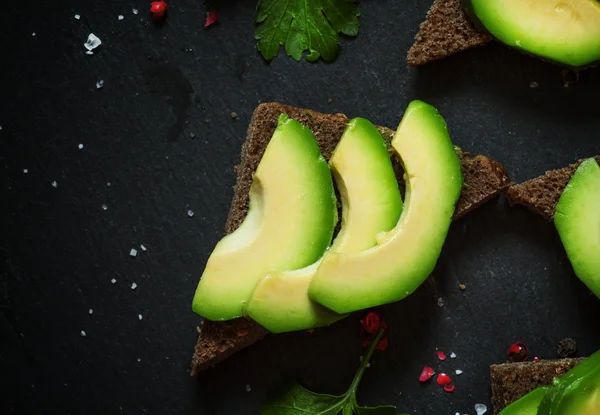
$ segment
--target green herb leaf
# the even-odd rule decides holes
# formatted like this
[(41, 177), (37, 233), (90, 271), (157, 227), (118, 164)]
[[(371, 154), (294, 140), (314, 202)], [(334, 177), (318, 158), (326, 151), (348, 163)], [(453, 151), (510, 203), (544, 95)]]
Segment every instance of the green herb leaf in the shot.
[(355, 37), (358, 33), (360, 12), (355, 0), (259, 0), (257, 7), (256, 20), (258, 26), (255, 33), (255, 37), (258, 41), (258, 49), (267, 61), (278, 55), (280, 46), (284, 46), (286, 53), (298, 61), (302, 59), (303, 51), (308, 51), (307, 61), (316, 61), (320, 57), (329, 62), (335, 59), (339, 51), (339, 33)]
[(321, 415), (337, 415), (345, 404), (347, 397), (321, 394), (317, 394), (310, 391), (297, 384), (294, 385), (283, 394), (268, 402), (261, 407), (260, 412), (261, 415), (304, 415), (308, 414)]
[(359, 367), (354, 379), (347, 392), (341, 396), (322, 394), (318, 394), (308, 390), (297, 384), (294, 385), (281, 394), (263, 404), (260, 410), (260, 415), (351, 415), (355, 414), (360, 415), (396, 415), (396, 408), (393, 406), (363, 407), (358, 406), (356, 399), (356, 394), (358, 386), (366, 368), (377, 346), (385, 331), (381, 329), (370, 346)]

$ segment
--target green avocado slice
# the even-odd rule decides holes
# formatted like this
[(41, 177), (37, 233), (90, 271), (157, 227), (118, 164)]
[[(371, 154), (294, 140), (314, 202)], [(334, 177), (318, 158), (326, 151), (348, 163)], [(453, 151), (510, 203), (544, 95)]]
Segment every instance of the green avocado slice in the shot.
[(421, 101), (413, 101), (409, 105), (392, 141), (392, 146), (400, 156), (404, 165), (406, 188), (404, 208), (394, 229), (377, 235), (377, 246), (363, 251), (348, 253), (329, 251), (325, 254), (309, 287), (309, 295), (311, 299), (338, 313), (347, 313), (400, 300), (414, 291), (432, 272), (440, 254), (461, 192), (463, 181), (460, 162), (450, 138), (445, 121), (435, 108)]
[(249, 210), (245, 219), (238, 229), (219, 241), (210, 256), (196, 290), (192, 305), (194, 312), (210, 320), (227, 320), (242, 316), (257, 281), (268, 273), (303, 268), (318, 260), (330, 244), (337, 218), (336, 200), (330, 170), (311, 131), (283, 113), (279, 118), (277, 127), (254, 174), (250, 192)]
[(563, 375), (554, 379), (553, 385), (546, 394), (543, 399), (538, 410), (538, 415), (595, 415), (600, 414), (600, 351), (598, 351), (584, 360), (572, 369)]
[[(356, 118), (349, 122), (341, 139), (333, 153), (329, 163), (342, 203), (342, 222), (341, 229), (329, 250), (335, 252), (355, 252), (364, 250), (377, 245), (376, 237), (378, 233), (390, 230), (395, 226), (402, 210), (402, 201), (395, 175), (387, 148), (377, 128), (368, 119)], [(308, 289), (320, 262), (320, 260), (306, 268), (267, 275), (258, 282), (246, 309), (248, 316), (273, 333), (277, 333), (308, 329), (330, 324), (344, 317), (312, 301), (308, 296)]]
[(549, 389), (549, 387), (540, 387), (533, 390), (501, 411), (498, 415), (538, 415), (538, 409), (546, 393)]
[(462, 0), (466, 11), (477, 25), (484, 27), (495, 38), (509, 46), (530, 54), (572, 67), (584, 67), (600, 60), (600, 2), (596, 0)]
[(556, 207), (554, 222), (568, 257), (577, 276), (596, 296), (600, 297), (600, 168), (594, 158), (586, 160), (578, 167), (562, 194)]

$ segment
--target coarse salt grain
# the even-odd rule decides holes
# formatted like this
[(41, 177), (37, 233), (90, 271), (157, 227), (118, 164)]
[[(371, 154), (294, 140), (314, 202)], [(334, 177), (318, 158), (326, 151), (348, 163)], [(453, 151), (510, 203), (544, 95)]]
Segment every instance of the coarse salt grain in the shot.
[(88, 313), (91, 315), (93, 314), (93, 309), (89, 309)]
[(85, 48), (89, 51), (91, 51), (96, 48), (102, 44), (102, 41), (97, 36), (92, 33), (88, 34), (88, 38), (84, 44)]
[(84, 147), (84, 145), (83, 144), (79, 144), (78, 147), (79, 149), (83, 149)]
[(80, 334), (82, 337), (86, 337), (86, 332), (83, 330), (81, 330)]
[(119, 19), (120, 21), (124, 19), (124, 16), (123, 15), (119, 15), (118, 17), (118, 21)]
[(75, 14), (74, 17), (77, 21), (78, 20), (80, 19), (80, 15), (79, 14)]
[(188, 210), (187, 214), (189, 217), (193, 217), (194, 216), (194, 212), (192, 210)]
[(103, 88), (104, 84), (104, 81), (101, 79), (96, 82), (96, 88), (99, 89)]
[(144, 245), (140, 245), (140, 248), (143, 249), (141, 250), (145, 252), (147, 249)]
[(138, 9), (134, 9), (136, 8), (132, 9), (132, 13), (135, 15), (139, 14), (138, 13)]
[(137, 256), (137, 250), (133, 248), (130, 251), (130, 256), (135, 257)]
[(58, 185), (56, 181), (54, 181), (50, 184), (55, 188), (57, 188)]
[(36, 36), (36, 32), (33, 32), (32, 35), (34, 38)]
[(460, 375), (464, 372), (462, 370), (458, 369), (456, 370), (455, 371), (456, 375)]
[(251, 387), (248, 383), (246, 386), (246, 388), (245, 386), (247, 392), (250, 392), (251, 391)]
[(116, 283), (116, 279), (112, 278), (114, 279), (111, 279), (111, 283), (114, 284)]
[(26, 174), (28, 173), (28, 169), (23, 169), (23, 173)]
[(137, 288), (137, 284), (135, 282), (131, 284), (131, 289), (134, 290)]
[(477, 403), (474, 407), (477, 414), (478, 415), (482, 415), (486, 413), (487, 411), (487, 406), (483, 404)]
[(450, 358), (454, 359), (458, 356), (453, 352), (451, 352), (450, 357)]
[(93, 55), (95, 53), (93, 51), (89, 50), (85, 52), (87, 53), (85, 54), (89, 55)]
[(141, 362), (141, 358), (137, 358), (137, 362)]
[(441, 297), (439, 297), (437, 301), (438, 307), (444, 307), (445, 303), (444, 299)]
[(138, 319), (141, 320), (143, 319), (143, 316), (140, 314), (138, 314)]
[(106, 204), (103, 204), (101, 205), (102, 209), (106, 211), (108, 207), (107, 206)]

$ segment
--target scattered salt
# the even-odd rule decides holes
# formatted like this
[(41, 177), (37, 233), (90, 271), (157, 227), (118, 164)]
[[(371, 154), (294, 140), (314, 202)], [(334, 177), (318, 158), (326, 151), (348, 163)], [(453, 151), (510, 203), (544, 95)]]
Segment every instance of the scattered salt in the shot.
[(91, 315), (93, 314), (93, 309), (89, 309), (88, 313)]
[(534, 81), (530, 83), (530, 88), (538, 88), (539, 86), (538, 82)]
[(57, 188), (57, 186), (58, 186), (56, 181), (54, 181), (50, 184), (55, 188)]
[(111, 185), (111, 183), (109, 182), (107, 182), (107, 187), (110, 187)]
[(189, 135), (191, 139), (194, 139), (196, 137), (195, 133), (191, 132), (190, 131)]
[(36, 32), (33, 32), (32, 35), (34, 38), (36, 36)]
[(28, 169), (23, 169), (23, 173), (26, 174), (28, 173)]
[(80, 15), (79, 14), (75, 14), (74, 17), (77, 21), (78, 20), (80, 19)]
[(86, 332), (83, 330), (81, 330), (80, 334), (82, 337), (86, 337)]
[(437, 301), (438, 307), (444, 307), (445, 303), (444, 299), (441, 297), (439, 297)]
[(188, 210), (187, 214), (189, 217), (193, 217), (194, 216), (194, 212), (192, 210)]
[(2, 126), (0, 126), (0, 132), (2, 130)]
[(89, 55), (93, 55), (94, 53), (94, 52), (89, 50), (85, 52), (87, 53), (85, 54)]
[(141, 358), (137, 358), (137, 362), (141, 362)]
[(96, 82), (96, 88), (99, 89), (103, 88), (104, 85), (104, 81), (102, 80), (100, 80)]
[(145, 252), (147, 249), (144, 245), (140, 245), (140, 248), (143, 249), (141, 250)]
[(138, 13), (138, 9), (134, 9), (136, 8), (132, 9), (132, 13), (135, 15), (139, 14)]
[(119, 15), (118, 17), (118, 21), (119, 19), (120, 21), (124, 19), (124, 16), (123, 15)]
[(140, 320), (144, 319), (143, 318), (141, 314), (138, 314), (138, 319)]
[(91, 51), (96, 48), (102, 44), (102, 41), (96, 36), (92, 33), (90, 33), (87, 40), (84, 45), (87, 50)]
[(78, 147), (79, 149), (83, 149), (84, 147), (84, 145), (83, 144), (79, 144)]
[(135, 257), (137, 256), (137, 250), (133, 248), (130, 251), (130, 256)]
[(450, 357), (451, 358), (453, 359), (457, 357), (457, 355), (453, 352), (451, 352)]
[(482, 415), (486, 413), (487, 411), (487, 407), (486, 405), (477, 403), (474, 407), (477, 414), (478, 415)]
[(102, 209), (106, 211), (108, 207), (107, 206), (106, 204), (103, 204), (101, 205)]
[(116, 279), (112, 278), (114, 279), (111, 279), (111, 283), (114, 284), (116, 283)]
[(131, 284), (131, 289), (134, 290), (137, 288), (137, 284), (135, 282)]
[(246, 386), (246, 388), (245, 386), (247, 392), (250, 392), (251, 391), (251, 387), (248, 383)]
[(458, 369), (455, 371), (456, 375), (460, 375), (464, 372), (462, 370)]

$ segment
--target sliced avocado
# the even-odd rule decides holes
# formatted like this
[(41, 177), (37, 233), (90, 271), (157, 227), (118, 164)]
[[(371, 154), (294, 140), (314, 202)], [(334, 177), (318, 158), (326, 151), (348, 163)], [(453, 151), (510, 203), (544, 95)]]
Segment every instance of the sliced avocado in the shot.
[(537, 415), (540, 404), (549, 388), (547, 387), (540, 387), (533, 390), (501, 411), (498, 415)]
[(445, 121), (435, 108), (421, 101), (412, 101), (408, 107), (392, 141), (392, 145), (401, 157), (405, 172), (406, 191), (404, 208), (394, 229), (377, 235), (377, 246), (363, 251), (348, 253), (329, 251), (325, 254), (309, 287), (309, 298), (338, 313), (346, 313), (400, 300), (414, 291), (431, 273), (438, 259), (450, 225), (463, 183), (460, 161), (449, 136)]
[(553, 385), (546, 394), (543, 399), (538, 410), (538, 415), (596, 415), (600, 413), (600, 351), (598, 351), (584, 360), (572, 369), (560, 377), (554, 379)]
[[(375, 246), (377, 233), (392, 229), (397, 222), (402, 210), (402, 201), (397, 182), (387, 148), (377, 128), (366, 119), (356, 118), (350, 121), (329, 162), (342, 201), (342, 227), (329, 250), (336, 252), (357, 252)], [(308, 329), (332, 323), (344, 317), (312, 301), (308, 296), (308, 288), (320, 262), (319, 261), (303, 269), (269, 274), (259, 281), (248, 304), (246, 312), (253, 319), (270, 331), (276, 333)]]
[(495, 38), (513, 48), (572, 67), (583, 67), (600, 60), (600, 3), (596, 0), (462, 0), (466, 11), (478, 26), (482, 26)]
[(194, 312), (210, 320), (226, 320), (242, 316), (247, 302), (258, 280), (268, 273), (302, 268), (316, 261), (330, 244), (337, 218), (336, 201), (330, 170), (310, 130), (283, 113), (279, 118), (277, 127), (254, 174), (249, 196), (250, 200), (247, 216), (239, 228), (219, 241), (211, 254), (196, 290), (192, 306)]
[(590, 158), (584, 161), (577, 169), (564, 190), (556, 207), (554, 222), (568, 257), (573, 267), (575, 273), (579, 278), (596, 296), (600, 297), (600, 168), (594, 159)]

